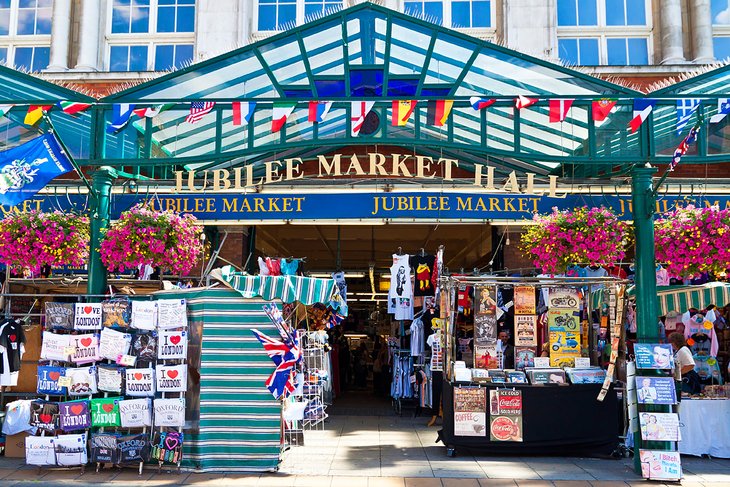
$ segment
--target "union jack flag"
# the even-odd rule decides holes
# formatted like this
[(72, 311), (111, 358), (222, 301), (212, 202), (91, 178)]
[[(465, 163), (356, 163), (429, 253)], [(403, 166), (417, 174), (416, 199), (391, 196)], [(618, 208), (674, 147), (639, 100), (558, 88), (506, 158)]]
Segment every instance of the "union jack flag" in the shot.
[(201, 102), (192, 102), (191, 105), (189, 114), (186, 118), (186, 122), (193, 124), (199, 121), (214, 108), (216, 102)]
[(265, 384), (268, 389), (276, 399), (286, 398), (295, 390), (294, 375), (295, 366), (300, 359), (300, 350), (297, 344), (289, 340), (281, 340), (273, 339), (262, 333), (256, 329), (251, 330), (263, 346), (265, 350), (276, 366), (275, 370), (267, 380)]

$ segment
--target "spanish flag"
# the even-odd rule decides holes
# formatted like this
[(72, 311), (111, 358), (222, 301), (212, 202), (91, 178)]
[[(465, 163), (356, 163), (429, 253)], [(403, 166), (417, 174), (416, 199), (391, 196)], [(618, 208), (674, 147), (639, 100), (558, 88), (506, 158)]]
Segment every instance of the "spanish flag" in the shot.
[(411, 100), (407, 101), (392, 101), (392, 126), (405, 126), (407, 123), (416, 106), (417, 102), (416, 100)]
[(440, 100), (436, 101), (429, 101), (427, 109), (427, 119), (429, 124), (437, 126), (443, 126), (448, 118), (453, 106), (453, 100)]
[(24, 120), (24, 124), (33, 126), (42, 118), (43, 112), (51, 109), (52, 105), (45, 106), (43, 105), (30, 105), (27, 113)]

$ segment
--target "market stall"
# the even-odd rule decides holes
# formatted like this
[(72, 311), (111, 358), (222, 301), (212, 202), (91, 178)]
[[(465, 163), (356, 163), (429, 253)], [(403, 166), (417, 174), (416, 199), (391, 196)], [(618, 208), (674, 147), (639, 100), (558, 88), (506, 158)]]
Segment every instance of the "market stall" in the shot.
[(730, 458), (730, 411), (730, 400), (726, 398), (713, 398), (701, 399), (682, 399), (679, 410), (681, 439), (679, 446), (679, 453), (698, 456), (705, 455), (721, 458)]
[[(443, 427), (439, 434), (450, 455), (460, 449), (490, 453), (511, 451), (532, 454), (609, 456), (617, 449), (621, 429), (619, 392), (612, 382), (622, 335), (624, 281), (611, 277), (581, 278), (550, 277), (540, 278), (513, 278), (452, 276), (442, 280), (441, 314), (444, 321), (443, 340), (444, 350)], [(458, 346), (465, 335), (471, 339), (471, 345), (466, 348)]]

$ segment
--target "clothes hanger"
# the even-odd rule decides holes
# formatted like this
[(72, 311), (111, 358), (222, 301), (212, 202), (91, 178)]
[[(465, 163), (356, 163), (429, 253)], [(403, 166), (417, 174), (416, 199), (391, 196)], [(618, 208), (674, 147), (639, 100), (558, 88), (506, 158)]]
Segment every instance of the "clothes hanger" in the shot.
[(420, 255), (421, 257), (425, 257), (426, 255), (426, 253), (424, 248), (420, 248)]
[(397, 255), (401, 256), (404, 255), (403, 252), (402, 247), (398, 247), (397, 250)]

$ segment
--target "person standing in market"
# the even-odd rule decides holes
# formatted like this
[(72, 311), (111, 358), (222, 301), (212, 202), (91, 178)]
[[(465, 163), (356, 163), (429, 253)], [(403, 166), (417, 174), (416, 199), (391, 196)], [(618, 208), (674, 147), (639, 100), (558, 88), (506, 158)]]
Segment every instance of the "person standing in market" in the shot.
[(682, 333), (674, 332), (669, 335), (669, 340), (675, 353), (674, 355), (675, 367), (675, 378), (682, 381), (681, 390), (690, 394), (697, 394), (701, 391), (700, 382), (700, 378), (695, 369), (695, 361)]
[(511, 345), (509, 343), (510, 336), (508, 331), (503, 330), (498, 333), (498, 339), (500, 340), (502, 357), (502, 369), (514, 369), (514, 347)]

